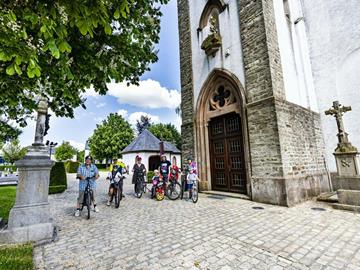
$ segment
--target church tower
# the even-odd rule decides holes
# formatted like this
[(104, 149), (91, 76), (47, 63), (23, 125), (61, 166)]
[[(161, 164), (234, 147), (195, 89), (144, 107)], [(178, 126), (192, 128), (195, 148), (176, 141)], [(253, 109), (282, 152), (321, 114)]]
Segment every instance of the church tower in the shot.
[(304, 23), (301, 18), (301, 6), (297, 5), (297, 1), (251, 0), (178, 0), (181, 72), (183, 157), (194, 156), (198, 164), (202, 189), (215, 190), (247, 194), (253, 201), (290, 206), (329, 190), (329, 180), (324, 161), (324, 144), (312, 81), (310, 65), (306, 43), (297, 42), (294, 32), (306, 35)]

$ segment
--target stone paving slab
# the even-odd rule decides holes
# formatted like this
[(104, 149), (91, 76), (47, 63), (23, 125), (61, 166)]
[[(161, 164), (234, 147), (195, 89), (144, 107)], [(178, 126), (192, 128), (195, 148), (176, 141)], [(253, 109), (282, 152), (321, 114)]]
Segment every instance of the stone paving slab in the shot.
[[(72, 215), (77, 194), (77, 183), (73, 175), (69, 176), (68, 190), (64, 194), (50, 195), (51, 212), (55, 222), (59, 226), (58, 241), (34, 248), (34, 258), (37, 269), (212, 269), (272, 269), (276, 270), (285, 269), (348, 269), (352, 270), (360, 269), (360, 214), (335, 210), (322, 203), (310, 201), (292, 208), (288, 208), (261, 204), (250, 201), (232, 198), (217, 199), (213, 196), (201, 194), (197, 204), (183, 200), (158, 202), (150, 199), (148, 193), (139, 200), (132, 195), (131, 176), (125, 182), (125, 198), (118, 209), (106, 206), (106, 194), (108, 185), (103, 174), (98, 184), (98, 192), (100, 213), (94, 213), (89, 221), (84, 217), (76, 218)], [(325, 211), (315, 211), (310, 208), (325, 208)], [(263, 210), (252, 209), (256, 206), (262, 206)]]

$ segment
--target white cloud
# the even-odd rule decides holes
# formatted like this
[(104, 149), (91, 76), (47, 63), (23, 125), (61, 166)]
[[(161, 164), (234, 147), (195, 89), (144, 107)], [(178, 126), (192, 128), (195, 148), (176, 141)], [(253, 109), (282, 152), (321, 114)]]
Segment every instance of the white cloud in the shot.
[(97, 98), (97, 97), (101, 96), (96, 92), (95, 92), (94, 88), (91, 86), (89, 89), (88, 88), (84, 94), (85, 97), (89, 97), (88, 96)]
[(109, 91), (108, 94), (117, 98), (118, 102), (121, 104), (127, 104), (135, 106), (154, 109), (157, 108), (167, 108), (174, 109), (180, 104), (181, 100), (181, 96), (179, 91), (175, 90), (170, 90), (166, 88), (161, 86), (159, 82), (150, 79), (139, 82), (139, 86), (133, 85), (127, 86), (126, 83), (112, 83), (108, 84)]
[(128, 111), (124, 109), (120, 109), (117, 113), (119, 115), (120, 115), (125, 119), (126, 119), (128, 115)]
[(85, 149), (85, 143), (81, 143), (73, 140), (69, 140), (70, 145), (71, 145), (76, 148), (76, 149), (80, 151)]
[(94, 120), (95, 122), (99, 123), (103, 121), (104, 119), (105, 121), (105, 117), (104, 117), (98, 116), (100, 117), (95, 117)]
[(101, 108), (106, 106), (106, 103), (98, 103), (96, 106), (96, 108)]
[(147, 116), (151, 118), (151, 122), (154, 123), (160, 123), (160, 121), (159, 116), (148, 114), (150, 113), (142, 112), (135, 112), (131, 114), (130, 114), (128, 118), (129, 123), (134, 127), (135, 127), (138, 119), (139, 121), (142, 115)]

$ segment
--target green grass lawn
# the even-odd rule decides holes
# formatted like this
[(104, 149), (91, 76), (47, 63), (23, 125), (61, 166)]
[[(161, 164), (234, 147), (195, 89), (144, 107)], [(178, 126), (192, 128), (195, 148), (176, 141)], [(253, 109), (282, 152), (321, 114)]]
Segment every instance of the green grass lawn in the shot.
[(25, 244), (23, 245), (11, 245), (0, 247), (0, 270), (34, 270), (33, 259), (33, 248), (31, 244)]
[(4, 219), (4, 222), (7, 222), (10, 209), (12, 208), (14, 203), (15, 203), (16, 193), (16, 186), (4, 186), (0, 187), (0, 217)]

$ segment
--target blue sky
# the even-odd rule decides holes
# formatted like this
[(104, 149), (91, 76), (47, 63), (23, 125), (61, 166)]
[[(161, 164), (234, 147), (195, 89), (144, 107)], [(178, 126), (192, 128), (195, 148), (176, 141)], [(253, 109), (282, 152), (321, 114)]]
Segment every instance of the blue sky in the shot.
[[(82, 148), (85, 142), (91, 135), (97, 124), (110, 113), (118, 112), (124, 116), (130, 123), (134, 123), (144, 113), (148, 113), (154, 122), (171, 123), (175, 124), (179, 129), (181, 120), (175, 113), (175, 108), (180, 101), (180, 80), (179, 57), (177, 14), (176, 0), (171, 0), (169, 4), (162, 7), (163, 15), (161, 23), (160, 42), (157, 46), (159, 50), (159, 61), (151, 66), (151, 70), (143, 75), (141, 79), (140, 87), (132, 87), (129, 91), (124, 84), (112, 84), (109, 86), (110, 90), (107, 95), (103, 96), (95, 95), (92, 91), (88, 91), (86, 104), (87, 110), (80, 108), (75, 109), (75, 119), (51, 117), (49, 134), (44, 139), (60, 143), (63, 141), (69, 141), (74, 146), (78, 148)], [(34, 121), (29, 121), (29, 125), (24, 129), (20, 137), (20, 141), (22, 145), (29, 145), (33, 142), (35, 123)]]

